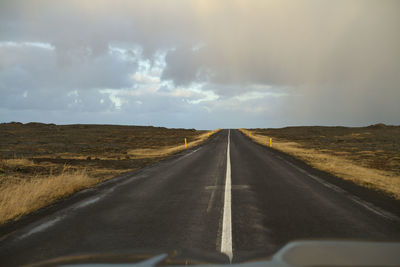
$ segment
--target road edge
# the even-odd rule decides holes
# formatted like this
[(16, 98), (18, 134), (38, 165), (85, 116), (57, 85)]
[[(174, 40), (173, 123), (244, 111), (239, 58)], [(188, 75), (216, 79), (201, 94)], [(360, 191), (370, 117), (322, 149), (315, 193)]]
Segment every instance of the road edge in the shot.
[(177, 158), (184, 156), (205, 145), (212, 141), (217, 135), (221, 134), (222, 131), (218, 131), (196, 146), (191, 147), (173, 154), (169, 155), (162, 159), (156, 162), (154, 162), (144, 167), (132, 171), (128, 171), (107, 180), (94, 185), (94, 186), (76, 192), (58, 200), (46, 206), (25, 215), (16, 220), (12, 220), (0, 226), (0, 243), (17, 230), (26, 226), (42, 218), (72, 205), (87, 198), (93, 197), (95, 195), (100, 192), (118, 184), (133, 176), (138, 175), (146, 170), (155, 166), (155, 165), (164, 163), (175, 160)]
[(286, 153), (277, 149), (266, 146), (254, 141), (254, 140), (238, 130), (239, 133), (252, 142), (257, 145), (261, 147), (291, 163), (304, 170), (310, 174), (315, 175), (327, 182), (339, 187), (345, 190), (349, 193), (361, 199), (371, 203), (379, 207), (400, 217), (400, 201), (394, 198), (382, 191), (376, 190), (362, 186), (353, 182), (316, 168), (308, 164), (302, 160), (292, 155)]

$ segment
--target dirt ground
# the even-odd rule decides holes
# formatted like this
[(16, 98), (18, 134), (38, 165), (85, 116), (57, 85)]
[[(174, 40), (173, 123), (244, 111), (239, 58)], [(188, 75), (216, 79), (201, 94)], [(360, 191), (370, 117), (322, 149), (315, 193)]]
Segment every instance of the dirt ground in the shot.
[(4, 179), (5, 177), (24, 178), (60, 173), (67, 166), (71, 169), (85, 169), (91, 177), (101, 178), (127, 171), (143, 167), (162, 159), (162, 157), (137, 158), (128, 152), (137, 149), (155, 149), (163, 147), (171, 147), (184, 144), (184, 137), (190, 142), (206, 131), (197, 131), (193, 129), (169, 129), (161, 127), (102, 125), (60, 125), (36, 123), (2, 123), (0, 127), (0, 177)]

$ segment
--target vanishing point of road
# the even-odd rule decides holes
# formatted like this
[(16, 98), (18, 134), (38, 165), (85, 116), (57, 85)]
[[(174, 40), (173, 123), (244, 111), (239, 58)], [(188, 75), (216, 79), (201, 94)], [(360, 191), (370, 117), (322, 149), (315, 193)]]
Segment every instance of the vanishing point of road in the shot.
[(0, 266), (15, 266), (68, 255), (113, 253), (126, 254), (142, 251), (167, 252), (176, 249), (185, 257), (198, 258), (214, 262), (228, 263), (230, 259), (234, 262), (238, 262), (270, 256), (289, 241), (309, 239), (347, 239), (389, 241), (400, 241), (400, 209), (374, 193), (313, 169), (301, 162), (275, 150), (257, 145), (237, 130), (222, 130), (213, 136), (201, 146), (185, 151), (151, 166), (116, 178), (93, 188), (77, 194), (70, 198), (39, 212), (0, 236)]

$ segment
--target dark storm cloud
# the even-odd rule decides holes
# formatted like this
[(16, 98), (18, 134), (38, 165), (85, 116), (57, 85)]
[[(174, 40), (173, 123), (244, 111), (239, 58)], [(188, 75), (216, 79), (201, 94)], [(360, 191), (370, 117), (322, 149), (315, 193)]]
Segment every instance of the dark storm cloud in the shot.
[[(159, 85), (151, 85), (165, 88), (164, 82), (172, 81), (173, 85), (168, 87), (171, 92), (177, 87), (189, 88), (195, 84), (202, 84), (202, 89), (214, 92), (221, 99), (191, 104), (153, 90), (146, 93), (146, 104), (135, 106), (135, 112), (171, 110), (175, 115), (179, 110), (192, 115), (204, 119), (210, 110), (228, 122), (228, 117), (237, 118), (235, 127), (249, 120), (259, 123), (294, 124), (366, 124), (376, 122), (399, 123), (400, 105), (396, 104), (400, 96), (400, 30), (399, 1), (161, 1), (10, 1), (0, 2), (0, 42), (13, 42), (17, 44), (28, 42), (48, 44), (54, 48), (0, 46), (0, 89), (4, 96), (1, 106), (18, 109), (18, 105), (35, 107), (34, 95), (53, 100), (55, 106), (72, 107), (73, 92), (77, 91), (78, 98), (92, 99), (89, 110), (110, 109), (109, 98), (95, 89), (120, 89), (144, 87), (131, 77), (141, 70), (144, 61), (155, 65), (154, 55), (161, 51), (165, 52), (165, 66), (159, 68)], [(240, 105), (249, 117), (230, 115), (233, 105)], [(253, 92), (275, 95), (243, 101)], [(112, 45), (125, 48), (122, 50), (109, 50)], [(140, 47), (140, 53), (136, 50), (128, 47)], [(258, 106), (258, 113), (250, 110)], [(131, 103), (127, 96), (125, 103)]]
[(78, 49), (65, 51), (61, 51), (57, 48), (54, 50), (26, 45), (19, 46), (9, 45), (7, 46), (0, 46), (0, 76), (8, 88), (13, 88), (18, 90), (62, 88), (66, 90), (73, 90), (77, 88), (83, 89), (87, 88), (122, 87), (130, 85), (129, 75), (136, 70), (137, 63), (124, 61), (117, 56), (104, 53), (98, 56), (93, 56), (88, 48), (83, 47)]

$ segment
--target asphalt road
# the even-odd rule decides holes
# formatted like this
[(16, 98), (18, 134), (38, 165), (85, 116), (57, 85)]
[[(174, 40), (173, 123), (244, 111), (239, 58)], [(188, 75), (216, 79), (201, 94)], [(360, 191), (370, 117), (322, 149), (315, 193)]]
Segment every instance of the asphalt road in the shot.
[(236, 130), (222, 130), (201, 146), (187, 151), (151, 166), (124, 176), (77, 195), (28, 218), (15, 229), (3, 231), (0, 241), (0, 266), (14, 266), (67, 255), (116, 253), (121, 254), (145, 252), (151, 251), (155, 253), (177, 249), (185, 257), (217, 262), (229, 262), (229, 256), (235, 262), (270, 256), (289, 241), (300, 239), (354, 239), (388, 241), (400, 241), (400, 214), (398, 206), (375, 193), (338, 181), (330, 176), (312, 169), (291, 157), (256, 144)]

